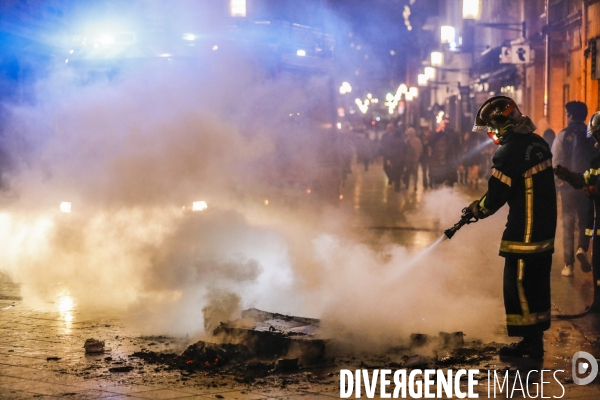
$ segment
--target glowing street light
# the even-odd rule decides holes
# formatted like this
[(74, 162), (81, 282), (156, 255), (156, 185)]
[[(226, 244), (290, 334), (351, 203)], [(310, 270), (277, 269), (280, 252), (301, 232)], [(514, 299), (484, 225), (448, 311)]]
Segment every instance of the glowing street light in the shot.
[(192, 210), (195, 211), (202, 211), (206, 209), (207, 209), (207, 203), (204, 201), (194, 201), (192, 205)]
[(412, 98), (417, 98), (418, 96), (418, 88), (416, 87), (410, 87), (408, 94), (410, 94)]
[(424, 74), (418, 74), (417, 81), (419, 86), (426, 86), (428, 80), (426, 75)]
[(101, 35), (98, 40), (102, 45), (107, 46), (114, 44), (115, 40), (114, 36), (113, 36), (109, 34), (103, 34), (105, 35)]
[(476, 20), (480, 19), (481, 13), (481, 5), (480, 0), (463, 0), (462, 15), (463, 19), (472, 19)]
[(430, 57), (432, 67), (433, 66), (440, 66), (443, 64), (443, 60), (444, 58), (443, 53), (438, 51), (433, 51), (435, 52), (431, 52)]
[(455, 28), (451, 26), (442, 26), (441, 29), (441, 43), (444, 44), (452, 44), (456, 42), (455, 38), (456, 34)]
[(435, 68), (431, 67), (425, 67), (424, 70), (424, 75), (426, 76), (427, 80), (434, 80), (435, 78), (436, 73)]
[(233, 17), (246, 17), (246, 0), (230, 0), (229, 4), (230, 16)]
[(355, 101), (355, 103), (358, 107), (360, 111), (364, 114), (367, 112), (369, 107), (370, 102), (367, 98), (364, 102), (362, 101), (358, 98), (356, 98)]
[(400, 85), (398, 90), (400, 94), (406, 94), (408, 92), (408, 88), (406, 84), (402, 84)]
[(352, 92), (352, 88), (350, 84), (347, 82), (343, 82), (339, 89), (340, 94), (345, 94), (350, 93)]

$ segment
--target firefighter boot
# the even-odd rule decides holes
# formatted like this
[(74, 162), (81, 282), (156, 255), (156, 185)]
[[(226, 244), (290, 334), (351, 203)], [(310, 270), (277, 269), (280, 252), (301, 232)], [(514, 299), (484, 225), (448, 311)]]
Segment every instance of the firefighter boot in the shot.
[(499, 357), (523, 357), (527, 356), (530, 358), (540, 359), (544, 357), (543, 340), (543, 332), (539, 332), (534, 334), (526, 336), (519, 342), (500, 348), (499, 353)]

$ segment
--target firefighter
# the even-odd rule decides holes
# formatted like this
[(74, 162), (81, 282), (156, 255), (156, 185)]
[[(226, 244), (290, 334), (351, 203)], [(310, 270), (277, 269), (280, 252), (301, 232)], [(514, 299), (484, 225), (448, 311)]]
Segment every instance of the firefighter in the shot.
[[(592, 305), (587, 309), (585, 313), (600, 313), (600, 240), (596, 239), (600, 233), (600, 157), (600, 152), (596, 152), (590, 163), (589, 167), (583, 174), (570, 171), (569, 169), (560, 165), (556, 166), (554, 171), (556, 176), (560, 179), (566, 181), (576, 189), (583, 189), (584, 193), (593, 200), (594, 209), (590, 210), (589, 221), (586, 231), (591, 233), (593, 241), (592, 261), (592, 265), (594, 288), (594, 297)], [(593, 137), (596, 142), (595, 147), (600, 147), (600, 110), (593, 114), (588, 123), (587, 130), (587, 137)]]
[(508, 335), (512, 337), (522, 337), (522, 341), (500, 348), (499, 356), (543, 358), (543, 333), (550, 328), (550, 275), (557, 217), (556, 191), (552, 167), (552, 155), (548, 144), (538, 135), (533, 133), (535, 126), (529, 117), (522, 114), (513, 100), (505, 96), (497, 96), (489, 99), (480, 107), (475, 120), (474, 132), (485, 131), (498, 147), (492, 159), (493, 175), (489, 178), (487, 192), (482, 198), (471, 203), (467, 209), (477, 218), (487, 218), (508, 202), (509, 210), (506, 227), (503, 234), (499, 253), (505, 260), (503, 289)]

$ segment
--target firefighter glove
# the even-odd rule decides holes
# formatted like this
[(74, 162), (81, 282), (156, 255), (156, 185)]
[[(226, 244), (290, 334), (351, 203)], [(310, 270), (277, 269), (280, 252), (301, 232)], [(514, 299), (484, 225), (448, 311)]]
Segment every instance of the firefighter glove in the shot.
[(595, 186), (584, 186), (583, 190), (585, 194), (588, 198), (596, 198), (600, 196), (599, 188)]
[(556, 177), (562, 180), (568, 180), (570, 176), (571, 171), (567, 168), (560, 165), (557, 165), (554, 169), (554, 173)]
[(468, 211), (475, 217), (479, 219), (484, 218), (485, 218), (485, 216), (481, 210), (479, 206), (480, 200), (475, 200), (467, 207)]

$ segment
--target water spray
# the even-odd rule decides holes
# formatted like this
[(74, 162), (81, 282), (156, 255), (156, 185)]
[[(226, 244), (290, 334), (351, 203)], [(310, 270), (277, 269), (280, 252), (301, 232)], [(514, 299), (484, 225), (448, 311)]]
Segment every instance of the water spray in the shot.
[(479, 220), (469, 209), (470, 208), (466, 207), (462, 210), (462, 214), (460, 220), (451, 228), (445, 230), (443, 235), (442, 235), (432, 244), (428, 248), (424, 250), (409, 262), (406, 268), (409, 269), (419, 262), (435, 248), (445, 240), (447, 239), (451, 239), (456, 232), (464, 225), (476, 222)]
[(456, 232), (464, 225), (476, 222), (480, 220), (466, 207), (462, 209), (462, 214), (460, 219), (453, 227), (448, 229), (444, 231), (444, 235), (450, 240)]

